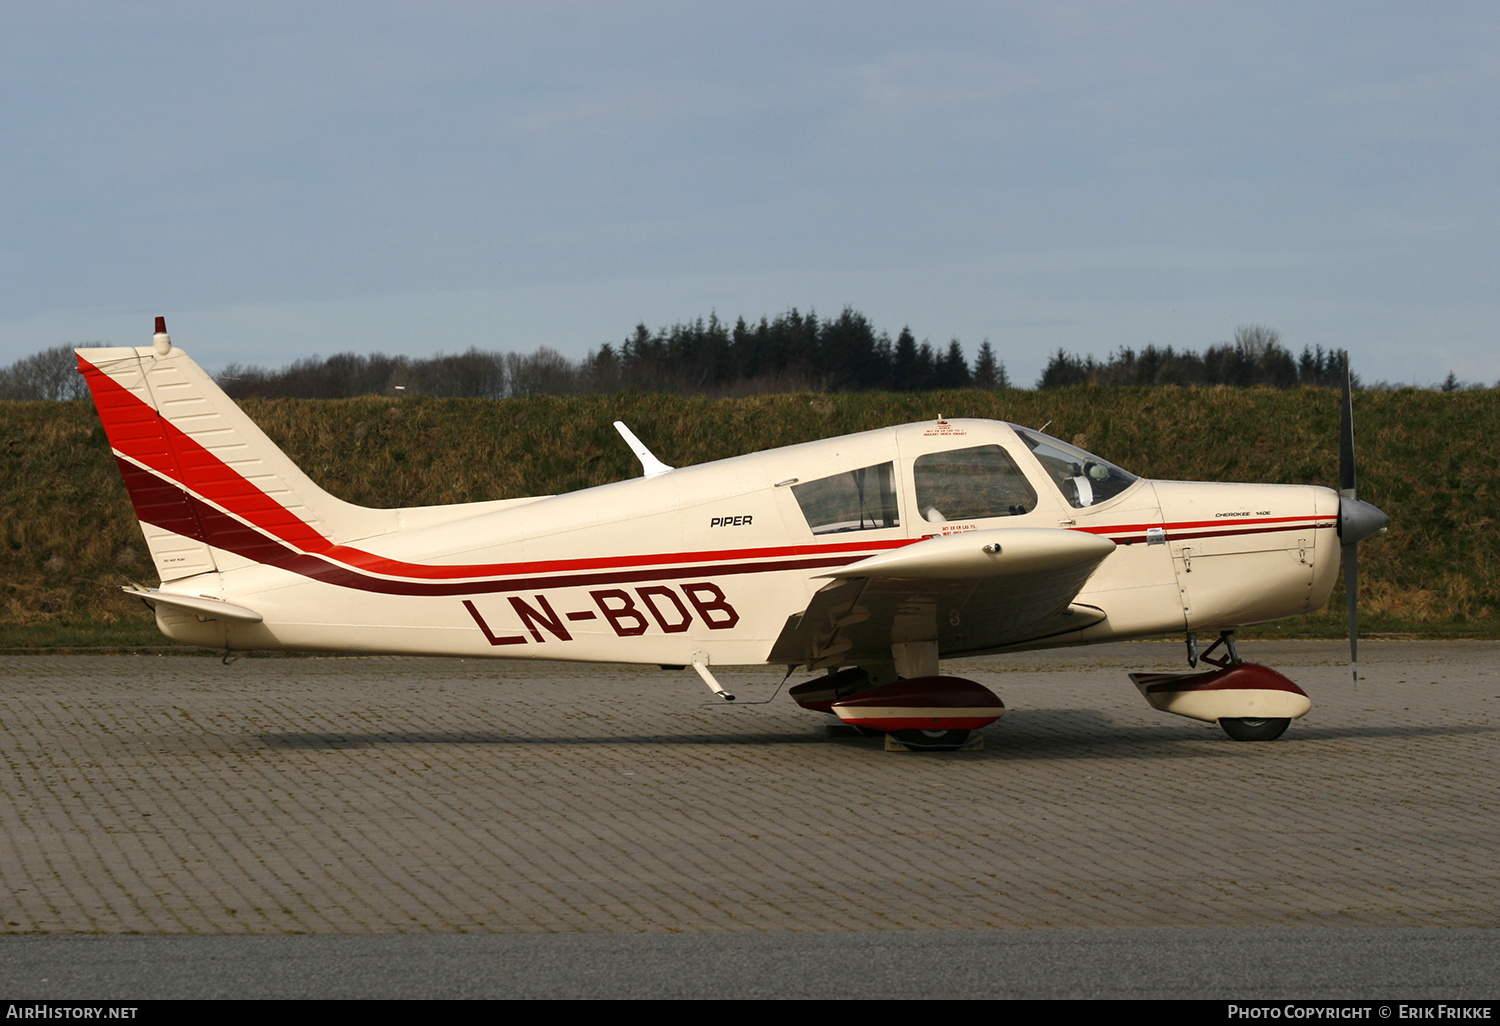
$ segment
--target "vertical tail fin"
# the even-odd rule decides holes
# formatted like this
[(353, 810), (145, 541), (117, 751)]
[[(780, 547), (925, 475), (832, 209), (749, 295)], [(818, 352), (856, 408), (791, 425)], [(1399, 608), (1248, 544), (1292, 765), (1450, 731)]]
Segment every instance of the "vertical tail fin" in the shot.
[(227, 570), (254, 562), (257, 547), (321, 552), (340, 542), (393, 530), (397, 511), (359, 507), (333, 497), (311, 481), (186, 354), (172, 346), (162, 318), (157, 318), (156, 331), (151, 347), (76, 349), (78, 360), (123, 475), (150, 551), (164, 582), (206, 572)]

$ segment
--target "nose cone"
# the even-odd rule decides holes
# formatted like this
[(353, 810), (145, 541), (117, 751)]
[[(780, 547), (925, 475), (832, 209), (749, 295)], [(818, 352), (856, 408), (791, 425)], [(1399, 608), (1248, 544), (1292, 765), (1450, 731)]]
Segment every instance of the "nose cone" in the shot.
[(1343, 545), (1356, 543), (1384, 530), (1389, 522), (1389, 517), (1382, 511), (1371, 504), (1345, 496), (1340, 499), (1339, 534)]

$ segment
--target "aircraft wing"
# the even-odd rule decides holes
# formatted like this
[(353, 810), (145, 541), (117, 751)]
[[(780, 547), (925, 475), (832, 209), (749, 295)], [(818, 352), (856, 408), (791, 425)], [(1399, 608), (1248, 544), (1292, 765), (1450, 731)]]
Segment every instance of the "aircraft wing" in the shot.
[(942, 657), (981, 652), (1080, 629), (1104, 619), (1104, 611), (1071, 602), (1094, 570), (1116, 547), (1112, 540), (1065, 529), (1016, 528), (985, 530), (928, 539), (819, 575), (833, 579), (817, 592), (804, 613), (790, 618), (767, 661), (816, 668), (892, 659), (893, 644), (937, 641)]

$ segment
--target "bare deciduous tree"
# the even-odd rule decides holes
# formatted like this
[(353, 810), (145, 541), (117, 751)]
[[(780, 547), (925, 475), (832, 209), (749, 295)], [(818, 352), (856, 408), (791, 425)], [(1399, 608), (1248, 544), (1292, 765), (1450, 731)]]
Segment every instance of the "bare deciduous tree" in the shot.
[(87, 398), (88, 390), (83, 377), (77, 373), (77, 362), (71, 345), (62, 345), (46, 349), (0, 370), (0, 399), (39, 400), (75, 400)]

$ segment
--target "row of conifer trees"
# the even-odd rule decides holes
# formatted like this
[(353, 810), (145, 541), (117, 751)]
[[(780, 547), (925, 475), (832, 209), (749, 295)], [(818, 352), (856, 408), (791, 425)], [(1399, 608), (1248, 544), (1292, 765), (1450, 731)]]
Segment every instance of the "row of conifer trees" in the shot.
[[(642, 323), (619, 344), (604, 344), (575, 362), (546, 346), (529, 353), (480, 351), (415, 358), (350, 352), (302, 359), (280, 368), (232, 363), (215, 376), (232, 397), (334, 398), (373, 394), (394, 394), (497, 398), (513, 396), (637, 392), (721, 396), (804, 391), (922, 391), (936, 389), (1001, 389), (1014, 387), (988, 338), (982, 342), (971, 365), (958, 338), (938, 347), (904, 327), (893, 338), (851, 307), (829, 319), (794, 308), (771, 320), (724, 322), (715, 315), (652, 330)], [(1264, 386), (1282, 388), (1341, 385), (1343, 372), (1342, 354), (1316, 347), (1293, 356), (1273, 329), (1248, 324), (1237, 329), (1234, 339), (1199, 352), (1169, 347), (1119, 348), (1104, 360), (1059, 350), (1050, 357), (1035, 387), (1044, 389), (1088, 385)], [(0, 399), (79, 399), (87, 394), (68, 345), (30, 356), (0, 370)], [(1450, 375), (1441, 387), (1448, 391), (1468, 387)]]

